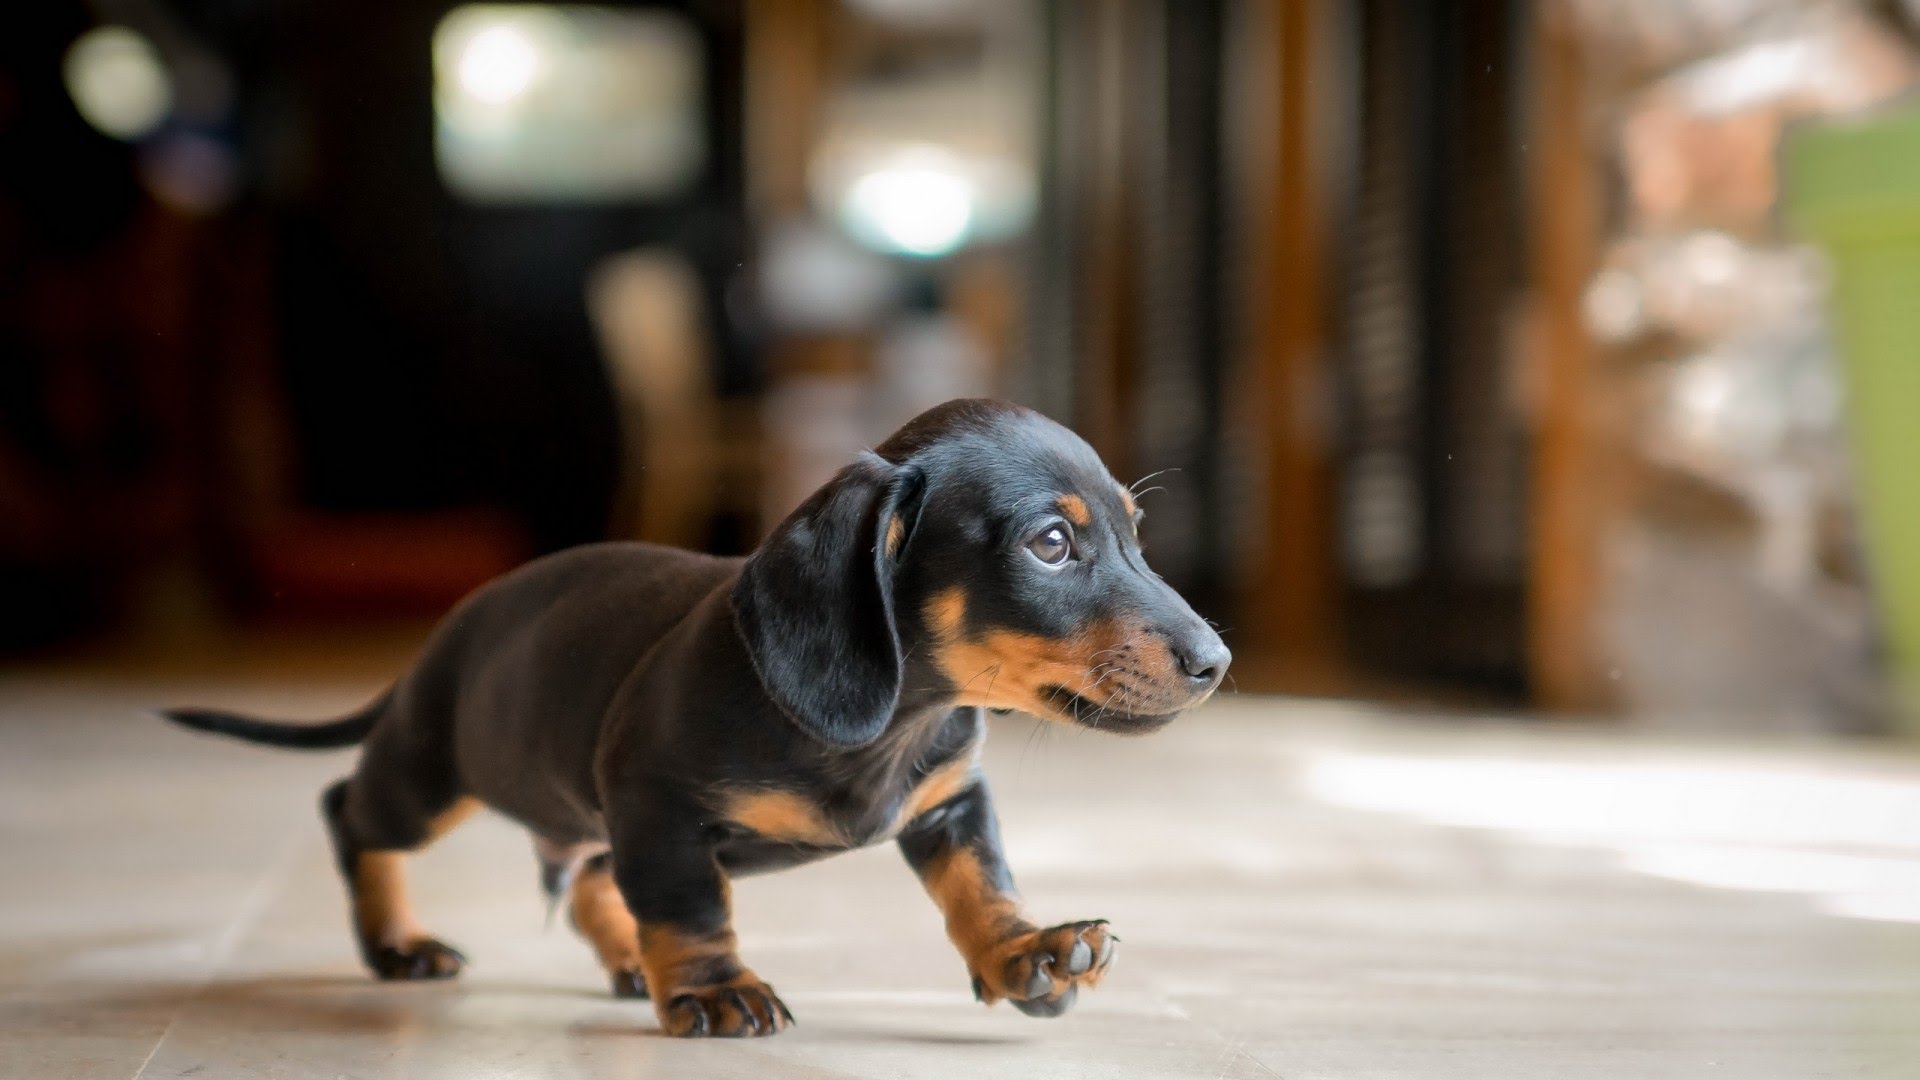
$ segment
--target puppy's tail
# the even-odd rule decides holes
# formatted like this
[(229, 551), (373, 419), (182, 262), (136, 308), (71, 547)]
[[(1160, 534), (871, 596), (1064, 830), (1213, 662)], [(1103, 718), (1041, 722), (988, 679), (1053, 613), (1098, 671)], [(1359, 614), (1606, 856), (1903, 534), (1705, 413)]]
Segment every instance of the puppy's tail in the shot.
[(254, 718), (227, 711), (203, 709), (163, 709), (159, 714), (174, 722), (192, 729), (227, 735), (247, 741), (276, 746), (301, 749), (331, 749), (353, 745), (365, 740), (392, 697), (390, 692), (382, 695), (363, 709), (334, 721), (318, 724), (283, 723)]

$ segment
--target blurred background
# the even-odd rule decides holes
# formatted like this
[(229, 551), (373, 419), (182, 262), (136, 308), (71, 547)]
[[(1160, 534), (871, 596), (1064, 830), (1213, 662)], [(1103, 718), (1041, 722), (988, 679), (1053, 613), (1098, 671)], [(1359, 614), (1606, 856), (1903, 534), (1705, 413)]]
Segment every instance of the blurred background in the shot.
[[(132, 671), (405, 648), (465, 590), (543, 551), (614, 536), (741, 553), (840, 464), (922, 409), (957, 395), (998, 395), (1033, 405), (1085, 434), (1124, 483), (1147, 477), (1147, 548), (1156, 567), (1228, 631), (1238, 689), (1571, 712), (1727, 731), (1888, 731), (1905, 725), (1895, 692), (1920, 549), (1899, 543), (1905, 470), (1920, 464), (1887, 423), (1863, 436), (1860, 384), (1915, 390), (1850, 353), (1832, 322), (1848, 259), (1794, 200), (1868, 172), (1811, 154), (1796, 188), (1794, 133), (1895, 101), (1920, 75), (1920, 11), (1889, 0), (708, 0), (580, 5), (284, 0), (40, 0), (0, 32), (0, 653), (15, 670), (78, 664)], [(1870, 216), (1850, 237), (1893, 233)]]

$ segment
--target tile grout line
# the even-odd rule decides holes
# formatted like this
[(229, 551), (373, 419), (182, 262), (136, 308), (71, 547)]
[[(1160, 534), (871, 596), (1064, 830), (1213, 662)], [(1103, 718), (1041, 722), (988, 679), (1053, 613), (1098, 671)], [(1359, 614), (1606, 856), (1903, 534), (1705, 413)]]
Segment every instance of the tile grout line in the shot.
[(1237, 1059), (1244, 1058), (1262, 1072), (1280, 1080), (1284, 1080), (1283, 1075), (1258, 1057), (1246, 1050), (1246, 1038), (1233, 1036), (1195, 1018), (1192, 1013), (1170, 995), (1160, 991), (1153, 991), (1154, 995), (1161, 999), (1171, 1013), (1190, 1024), (1195, 1030), (1211, 1037), (1220, 1050), (1224, 1051), (1221, 1068), (1215, 1079), (1225, 1076)]
[(287, 840), (282, 843), (280, 852), (250, 888), (226, 929), (215, 938), (208, 952), (208, 960), (204, 974), (182, 998), (146, 1056), (130, 1079), (141, 1080), (185, 1012), (214, 980), (248, 931), (257, 925), (279, 888), (291, 875), (299, 855), (305, 824), (289, 827)]

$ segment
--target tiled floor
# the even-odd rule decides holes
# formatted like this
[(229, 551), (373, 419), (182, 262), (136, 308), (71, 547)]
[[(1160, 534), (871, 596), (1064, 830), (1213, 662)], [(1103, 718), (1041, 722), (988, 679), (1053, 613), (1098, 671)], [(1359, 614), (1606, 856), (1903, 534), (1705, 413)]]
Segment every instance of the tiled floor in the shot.
[(137, 712), (176, 696), (303, 716), (346, 707), (370, 686), (159, 689), (16, 680), (0, 688), (0, 1078), (101, 1077), (871, 1077), (1700, 1078), (1920, 1077), (1920, 921), (1920, 848), (1920, 762), (1881, 751), (1650, 745), (1612, 737), (1378, 719), (1332, 706), (1222, 701), (1152, 740), (1126, 741), (1000, 720), (989, 756), (1015, 865), (1033, 910), (1044, 918), (1109, 917), (1126, 940), (1109, 981), (1066, 1018), (1048, 1022), (974, 1004), (934, 912), (890, 849), (739, 884), (736, 900), (745, 956), (784, 993), (801, 1026), (774, 1040), (700, 1043), (660, 1039), (647, 1006), (610, 1000), (587, 950), (563, 928), (546, 929), (526, 839), (499, 818), (476, 819), (416, 863), (417, 898), (430, 926), (474, 958), (457, 985), (376, 985), (358, 971), (313, 804), (322, 782), (346, 769), (347, 754), (300, 756), (185, 735)]

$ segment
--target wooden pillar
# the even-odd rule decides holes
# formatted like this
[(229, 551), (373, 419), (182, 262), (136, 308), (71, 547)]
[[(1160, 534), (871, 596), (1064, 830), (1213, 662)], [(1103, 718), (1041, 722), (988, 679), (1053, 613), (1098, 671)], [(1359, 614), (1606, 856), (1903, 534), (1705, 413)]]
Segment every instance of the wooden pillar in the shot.
[(1270, 175), (1270, 211), (1254, 218), (1263, 223), (1264, 285), (1256, 290), (1250, 337), (1267, 473), (1263, 554), (1238, 607), (1246, 639), (1266, 662), (1254, 665), (1240, 683), (1256, 678), (1267, 688), (1296, 689), (1323, 687), (1338, 662), (1337, 586), (1326, 420), (1330, 331), (1328, 315), (1328, 207), (1324, 181), (1328, 141), (1320, 137), (1329, 93), (1326, 0), (1278, 0), (1272, 27), (1278, 63), (1276, 157)]
[(749, 209), (759, 221), (775, 221), (804, 212), (809, 204), (807, 184), (808, 161), (818, 132), (828, 76), (828, 34), (835, 0), (747, 0), (745, 25), (746, 125)]
[(1535, 55), (1537, 123), (1531, 134), (1537, 317), (1533, 352), (1536, 425), (1531, 486), (1530, 676), (1536, 703), (1554, 710), (1590, 710), (1605, 705), (1610, 697), (1597, 631), (1601, 585), (1600, 540), (1609, 487), (1598, 403), (1600, 392), (1595, 353), (1583, 321), (1582, 298), (1595, 265), (1599, 228), (1598, 162), (1591, 151), (1584, 62), (1573, 28), (1548, 5), (1537, 18)]

